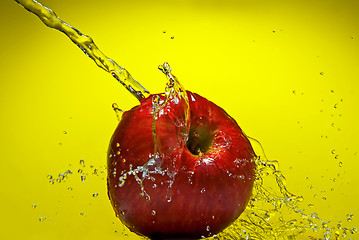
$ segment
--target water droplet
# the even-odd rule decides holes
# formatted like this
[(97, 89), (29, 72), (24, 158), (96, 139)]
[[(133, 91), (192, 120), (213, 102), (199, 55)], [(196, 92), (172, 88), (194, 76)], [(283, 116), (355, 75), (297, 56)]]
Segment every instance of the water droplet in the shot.
[(46, 217), (40, 217), (39, 220), (41, 222), (45, 221), (46, 219)]
[(320, 75), (324, 75), (324, 72), (320, 72)]
[(54, 184), (55, 182), (52, 178), (49, 182), (50, 184)]
[(338, 108), (338, 104), (336, 104), (338, 103), (334, 104), (334, 108)]
[(166, 30), (163, 30), (163, 33), (166, 33)]
[(153, 216), (156, 215), (156, 211), (154, 210), (152, 210), (152, 214)]
[(78, 173), (82, 173), (84, 171), (82, 169), (78, 169)]
[(119, 151), (118, 150), (116, 154), (119, 155), (122, 153)]
[(47, 178), (50, 179), (52, 179), (54, 177), (50, 174), (48, 174)]
[(203, 187), (200, 192), (203, 193), (207, 190)]
[(174, 39), (174, 36), (171, 36), (171, 39)]
[(68, 187), (68, 190), (73, 190), (73, 188), (72, 187)]
[(206, 229), (206, 231), (210, 231), (210, 226), (207, 226)]
[(334, 149), (330, 152), (333, 154), (335, 154), (335, 149)]
[(336, 91), (332, 90), (331, 89), (331, 93), (334, 93)]
[(79, 163), (80, 163), (80, 166), (81, 164), (84, 168), (85, 164), (85, 162), (82, 158)]
[(117, 142), (116, 147), (119, 147), (121, 145), (118, 143)]
[(67, 134), (67, 131), (63, 131), (64, 134)]
[(33, 208), (35, 209), (37, 206), (36, 204), (33, 204), (32, 207)]
[(84, 212), (80, 212), (80, 216), (83, 216), (84, 214)]
[(113, 102), (112, 107), (116, 114), (116, 116), (119, 122), (121, 119), (122, 115), (124, 112), (123, 110), (119, 109), (117, 104), (115, 102), (114, 104)]
[(331, 236), (332, 235), (328, 232), (327, 231), (324, 235), (324, 239), (326, 240), (330, 240)]
[(86, 179), (86, 176), (82, 175), (81, 176), (81, 180), (83, 183)]
[(95, 193), (92, 195), (94, 198), (98, 196), (98, 193)]
[(339, 167), (342, 167), (342, 164), (344, 163), (340, 162), (339, 163)]

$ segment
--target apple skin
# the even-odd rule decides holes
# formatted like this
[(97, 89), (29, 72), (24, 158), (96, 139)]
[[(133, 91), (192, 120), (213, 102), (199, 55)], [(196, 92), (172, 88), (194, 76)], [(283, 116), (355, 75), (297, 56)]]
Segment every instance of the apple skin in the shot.
[[(134, 175), (128, 175), (123, 185), (120, 178), (124, 173), (137, 168), (146, 164), (153, 155), (154, 147), (152, 130), (153, 116), (152, 96), (142, 100), (141, 104), (124, 113), (111, 139), (108, 154), (108, 194), (116, 214), (130, 230), (140, 235), (146, 236), (152, 239), (196, 239), (213, 235), (224, 229), (237, 219), (244, 210), (251, 196), (255, 174), (255, 154), (248, 140), (234, 119), (229, 116), (223, 109), (197, 94), (187, 91), (190, 111), (190, 127), (188, 144), (178, 150), (169, 149), (167, 159), (176, 159), (171, 162), (162, 162), (161, 169), (172, 168), (176, 174), (168, 174), (152, 173), (139, 184), (138, 180), (143, 178), (139, 171), (137, 181)], [(171, 141), (175, 142), (177, 132), (173, 130), (174, 122), (169, 113), (163, 119), (164, 127), (158, 127), (155, 134), (162, 138), (161, 142)], [(196, 154), (194, 145), (202, 141), (203, 146), (208, 145), (204, 152)], [(205, 136), (200, 140), (190, 137), (198, 131)], [(175, 115), (177, 110), (174, 106), (171, 113)], [(166, 154), (164, 146), (161, 153)]]

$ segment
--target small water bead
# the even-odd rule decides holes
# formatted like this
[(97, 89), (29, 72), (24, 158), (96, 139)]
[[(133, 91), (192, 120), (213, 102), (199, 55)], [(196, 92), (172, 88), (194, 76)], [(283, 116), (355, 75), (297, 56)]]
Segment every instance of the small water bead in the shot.
[(174, 36), (171, 36), (171, 39), (174, 39)]
[(98, 193), (95, 193), (92, 195), (95, 199), (98, 195)]
[(326, 240), (330, 240), (331, 236), (331, 233), (327, 232), (324, 234), (324, 239)]
[(84, 171), (82, 169), (78, 169), (78, 173), (82, 173)]
[(46, 217), (40, 217), (39, 220), (41, 222), (45, 221), (46, 219)]
[(324, 72), (320, 72), (320, 75), (324, 75)]
[(353, 213), (349, 214), (347, 214), (347, 222), (351, 222), (352, 221)]
[(121, 216), (122, 215), (126, 215), (124, 214), (128, 211), (125, 210), (124, 210), (120, 211)]
[(85, 175), (81, 175), (81, 180), (83, 183), (86, 179), (86, 176)]
[(33, 204), (32, 207), (33, 208), (35, 209), (37, 206), (36, 204)]
[(155, 216), (156, 215), (156, 211), (154, 210), (152, 210), (152, 215)]
[(60, 178), (62, 180), (66, 179), (65, 178), (65, 174), (61, 173), (59, 175), (58, 173), (58, 178)]
[(206, 231), (210, 231), (210, 226), (207, 226), (206, 229)]
[(54, 179), (52, 179), (48, 182), (51, 184), (54, 184), (55, 183)]
[(84, 212), (80, 212), (80, 216), (83, 216), (84, 214)]
[(67, 131), (63, 131), (64, 134), (67, 134)]
[(117, 142), (116, 147), (120, 147), (120, 144), (118, 143)]
[(47, 178), (49, 179), (53, 179), (53, 176), (50, 174), (48, 174)]
[(85, 163), (84, 159), (81, 159), (79, 163), (81, 164), (79, 165), (83, 165), (81, 166), (85, 167)]

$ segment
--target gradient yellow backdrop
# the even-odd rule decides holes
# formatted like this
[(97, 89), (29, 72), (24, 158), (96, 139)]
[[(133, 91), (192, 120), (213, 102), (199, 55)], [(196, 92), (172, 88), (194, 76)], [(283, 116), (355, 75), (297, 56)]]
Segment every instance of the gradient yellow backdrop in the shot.
[[(185, 87), (210, 99), (228, 111), (248, 134), (261, 142), (269, 158), (278, 160), (290, 191), (305, 198), (308, 204), (314, 203), (312, 210), (319, 213), (321, 217), (335, 222), (342, 221), (352, 227), (359, 225), (358, 189), (359, 145), (359, 2), (354, 0), (282, 1), (237, 1), (233, 0), (213, 1), (126, 1), (104, 0), (99, 1), (43, 0), (43, 4), (53, 9), (62, 19), (93, 38), (100, 50), (123, 66), (152, 93), (163, 91), (166, 79), (156, 67), (165, 61), (169, 61), (174, 73)], [(0, 5), (0, 129), (1, 239), (121, 239), (128, 235), (128, 239), (140, 239), (121, 226), (107, 198), (105, 169), (107, 145), (118, 122), (111, 106), (115, 101), (124, 111), (137, 104), (137, 100), (110, 76), (87, 57), (63, 34), (47, 27), (36, 17), (11, 0), (1, 0)], [(55, 178), (69, 169), (73, 172), (65, 181), (51, 185), (47, 176), (51, 174)], [(353, 222), (348, 223), (346, 215), (354, 212)], [(81, 174), (87, 177), (83, 183), (80, 178)], [(85, 160), (85, 167), (80, 164), (81, 158)], [(359, 234), (347, 237), (359, 238)]]

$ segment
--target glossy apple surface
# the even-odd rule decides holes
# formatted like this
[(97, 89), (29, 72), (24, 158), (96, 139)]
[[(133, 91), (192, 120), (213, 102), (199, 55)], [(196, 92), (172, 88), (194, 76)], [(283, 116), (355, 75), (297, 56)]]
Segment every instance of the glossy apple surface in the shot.
[(234, 119), (229, 116), (223, 109), (197, 94), (187, 91), (189, 107), (189, 136), (185, 146), (178, 148), (174, 147), (178, 131), (173, 130), (177, 123), (173, 119), (176, 115), (176, 107), (170, 108), (169, 113), (163, 116), (162, 125), (157, 127), (156, 134), (161, 140), (161, 150), (164, 158), (172, 161), (161, 161), (161, 166), (148, 166), (149, 160), (154, 157), (153, 124), (153, 95), (142, 100), (141, 104), (124, 113), (121, 120), (112, 137), (109, 148), (108, 165), (108, 194), (113, 207), (117, 215), (130, 230), (153, 239), (196, 239), (218, 233), (232, 223), (244, 210), (250, 198), (255, 174), (254, 153), (250, 143)]

